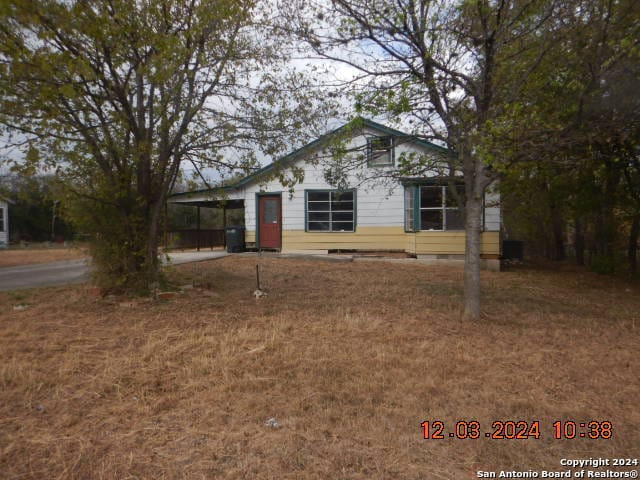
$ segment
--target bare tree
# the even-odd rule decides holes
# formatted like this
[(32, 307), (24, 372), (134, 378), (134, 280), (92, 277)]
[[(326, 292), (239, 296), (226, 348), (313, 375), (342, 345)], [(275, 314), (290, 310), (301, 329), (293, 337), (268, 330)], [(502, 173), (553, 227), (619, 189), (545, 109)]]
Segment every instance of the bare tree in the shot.
[[(300, 0), (288, 11), (298, 35), (305, 40), (315, 56), (347, 65), (355, 73), (348, 86), (354, 92), (357, 110), (376, 114), (383, 113), (412, 125), (416, 136), (443, 142), (453, 154), (446, 159), (450, 180), (460, 173), (464, 175), (465, 191), (460, 206), (465, 212), (466, 239), (464, 316), (477, 320), (480, 315), (480, 259), (483, 199), (485, 191), (497, 177), (492, 167), (493, 159), (486, 140), (495, 134), (494, 123), (520, 96), (518, 77), (525, 78), (533, 72), (552, 42), (535, 42), (536, 51), (528, 42), (551, 20), (555, 5), (553, 1), (522, 0), (480, 0), (468, 2), (441, 0), (334, 0), (330, 3), (311, 0)], [(420, 172), (432, 167), (418, 161), (404, 164), (408, 172)], [(519, 68), (512, 69), (516, 57)]]

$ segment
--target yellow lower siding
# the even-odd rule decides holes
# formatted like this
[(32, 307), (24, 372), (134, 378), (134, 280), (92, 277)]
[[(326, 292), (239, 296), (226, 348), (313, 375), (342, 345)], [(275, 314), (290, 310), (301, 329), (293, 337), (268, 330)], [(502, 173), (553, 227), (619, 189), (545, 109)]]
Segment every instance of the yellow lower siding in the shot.
[(356, 232), (307, 232), (300, 230), (284, 230), (282, 236), (282, 251), (293, 250), (331, 250), (335, 249), (354, 250), (405, 250), (406, 236), (403, 227), (357, 227)]
[[(465, 250), (465, 233), (461, 231), (452, 232), (442, 231), (422, 231), (414, 233), (408, 233), (407, 236), (414, 236), (415, 246), (415, 250), (410, 252), (418, 255), (441, 254), (464, 254)], [(500, 239), (499, 232), (483, 232), (481, 240), (482, 244), (481, 253), (487, 255), (499, 255), (500, 251)]]
[[(340, 232), (330, 233), (308, 232), (301, 230), (284, 230), (282, 236), (282, 251), (302, 251), (343, 249), (348, 250), (397, 250), (419, 255), (435, 255), (439, 254), (458, 255), (464, 254), (465, 248), (465, 232), (451, 232), (425, 231), (413, 233), (406, 233), (402, 227), (358, 227), (356, 232)], [(498, 255), (500, 251), (500, 245), (499, 232), (482, 232), (482, 254), (489, 255)], [(254, 243), (256, 239), (255, 231), (246, 231), (245, 240), (249, 243)]]

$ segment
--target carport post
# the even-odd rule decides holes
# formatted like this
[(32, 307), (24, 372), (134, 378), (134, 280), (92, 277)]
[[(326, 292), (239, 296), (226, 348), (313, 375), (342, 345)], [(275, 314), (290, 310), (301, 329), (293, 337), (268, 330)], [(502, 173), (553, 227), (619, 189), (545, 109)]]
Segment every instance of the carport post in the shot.
[(222, 205), (223, 223), (223, 246), (226, 250), (226, 228), (227, 226), (226, 205)]
[(201, 228), (200, 213), (200, 206), (197, 206), (197, 230), (196, 241), (197, 251), (200, 251), (200, 232)]

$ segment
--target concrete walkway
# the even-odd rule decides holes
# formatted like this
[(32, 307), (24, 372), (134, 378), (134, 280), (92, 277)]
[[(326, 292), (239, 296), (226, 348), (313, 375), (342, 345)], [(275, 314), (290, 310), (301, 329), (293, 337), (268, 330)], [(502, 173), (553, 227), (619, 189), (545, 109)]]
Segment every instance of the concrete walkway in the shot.
[(171, 252), (168, 254), (169, 258), (169, 262), (164, 262), (166, 263), (174, 265), (210, 260), (224, 257), (230, 255), (230, 254), (223, 250), (200, 250), (202, 251), (175, 252)]
[[(4, 291), (47, 286), (81, 283), (88, 281), (90, 274), (90, 266), (86, 259), (74, 260), (0, 268), (0, 291)], [(165, 262), (163, 256), (163, 263), (173, 265), (209, 260), (223, 257), (229, 255), (226, 251), (217, 250), (213, 251), (173, 252), (169, 253), (169, 261)]]

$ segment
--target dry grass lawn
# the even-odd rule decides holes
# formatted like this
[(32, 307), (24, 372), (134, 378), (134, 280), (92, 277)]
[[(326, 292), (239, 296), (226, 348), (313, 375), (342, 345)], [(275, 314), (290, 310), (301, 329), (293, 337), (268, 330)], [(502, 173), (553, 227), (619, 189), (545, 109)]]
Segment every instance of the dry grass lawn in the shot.
[(0, 268), (5, 267), (46, 263), (67, 260), (85, 258), (87, 255), (85, 249), (73, 248), (48, 248), (36, 249), (28, 248), (26, 249), (14, 249), (0, 250)]
[[(460, 321), (461, 269), (377, 262), (334, 263), (306, 260), (230, 257), (220, 260), (175, 267), (173, 274), (183, 283), (193, 280), (210, 287), (206, 290), (192, 289), (167, 302), (139, 301), (127, 307), (118, 299), (91, 297), (87, 286), (60, 287), (0, 295), (0, 477), (22, 479), (145, 479), (261, 478), (376, 479), (471, 479), (477, 470), (562, 470), (560, 458), (638, 457), (640, 442), (640, 356), (640, 288), (605, 277), (570, 271), (484, 272), (485, 298), (483, 321), (471, 323)], [(452, 431), (454, 421), (476, 419), (487, 432), (494, 420), (539, 420), (542, 438), (524, 440), (466, 439), (423, 440), (420, 423), (438, 418)], [(611, 440), (553, 440), (551, 423), (559, 419), (581, 422), (592, 419), (611, 421), (615, 431)], [(267, 298), (254, 300), (256, 262), (260, 262)], [(279, 428), (264, 426), (269, 417), (277, 420)], [(27, 310), (13, 311), (16, 304), (28, 304)]]

